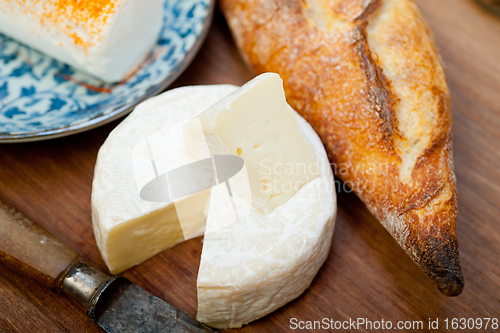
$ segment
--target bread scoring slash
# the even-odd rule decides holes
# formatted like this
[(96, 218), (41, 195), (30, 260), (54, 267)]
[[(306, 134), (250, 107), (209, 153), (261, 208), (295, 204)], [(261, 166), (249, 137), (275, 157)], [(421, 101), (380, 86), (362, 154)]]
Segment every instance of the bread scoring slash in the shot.
[(453, 168), (451, 128), (452, 124), (451, 103), (442, 63), (430, 30), (413, 0), (221, 0), (222, 8), (244, 60), (258, 73), (275, 71), (283, 78), (287, 100), (316, 130), (326, 147), (335, 171), (344, 170), (337, 175), (351, 187), (418, 266), (434, 281), (441, 292), (448, 296), (457, 296), (462, 292), (464, 283), (461, 270), (456, 230), (457, 210), (456, 182)]

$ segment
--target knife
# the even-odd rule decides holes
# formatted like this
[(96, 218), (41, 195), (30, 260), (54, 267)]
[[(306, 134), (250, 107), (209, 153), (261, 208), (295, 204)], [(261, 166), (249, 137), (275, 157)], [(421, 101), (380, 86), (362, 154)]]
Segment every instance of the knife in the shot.
[(30, 278), (43, 287), (49, 288), (66, 295), (85, 307), (88, 317), (107, 332), (213, 332), (210, 328), (198, 322), (184, 313), (135, 285), (127, 279), (121, 276), (115, 276), (111, 277), (85, 263), (79, 255), (47, 231), (29, 219), (9, 205), (0, 201), (0, 263)]

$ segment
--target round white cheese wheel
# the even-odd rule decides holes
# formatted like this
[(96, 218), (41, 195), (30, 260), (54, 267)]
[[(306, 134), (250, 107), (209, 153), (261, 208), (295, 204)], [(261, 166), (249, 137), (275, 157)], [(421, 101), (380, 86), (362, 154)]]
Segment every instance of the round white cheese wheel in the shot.
[[(312, 128), (303, 118), (296, 114), (300, 130), (315, 159), (320, 175), (302, 186), (293, 197), (267, 214), (254, 207), (243, 218), (224, 228), (209, 228), (217, 222), (210, 219), (209, 201), (210, 191), (204, 191), (187, 203), (204, 208), (194, 213), (207, 220), (207, 233), (205, 237), (197, 282), (198, 300), (198, 320), (217, 328), (238, 327), (264, 316), (284, 305), (302, 294), (310, 284), (327, 257), (330, 249), (337, 209), (333, 175), (323, 144)], [(237, 88), (229, 85), (214, 85), (177, 88), (150, 99), (137, 107), (110, 135), (100, 150), (95, 169), (92, 197), (93, 226), (98, 246), (105, 261), (112, 272), (117, 273), (131, 267), (184, 240), (172, 203), (157, 203), (145, 201), (140, 198), (135, 180), (132, 153), (136, 144), (152, 133), (170, 125), (191, 119)]]

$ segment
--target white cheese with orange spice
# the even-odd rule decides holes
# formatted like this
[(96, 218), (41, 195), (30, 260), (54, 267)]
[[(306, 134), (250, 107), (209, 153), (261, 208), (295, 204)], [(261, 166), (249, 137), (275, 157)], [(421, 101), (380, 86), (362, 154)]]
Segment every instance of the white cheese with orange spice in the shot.
[(14, 1), (0, 0), (0, 32), (50, 56), (105, 81), (113, 82), (122, 80), (140, 65), (157, 40), (162, 26), (163, 0), (93, 0), (87, 1), (65, 0), (18, 0)]

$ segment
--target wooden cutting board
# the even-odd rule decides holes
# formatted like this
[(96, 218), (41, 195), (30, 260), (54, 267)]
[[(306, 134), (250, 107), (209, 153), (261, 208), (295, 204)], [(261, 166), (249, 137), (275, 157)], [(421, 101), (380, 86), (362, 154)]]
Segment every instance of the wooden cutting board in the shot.
[[(416, 266), (355, 195), (344, 192), (338, 194), (339, 213), (330, 256), (309, 289), (301, 297), (270, 315), (243, 328), (240, 332), (289, 332), (291, 320), (303, 321), (329, 318), (342, 321), (363, 318), (373, 321), (423, 321), (426, 332), (428, 320), (440, 319), (440, 331), (446, 331), (444, 319), (463, 318), (500, 318), (500, 18), (489, 13), (470, 0), (418, 0), (418, 4), (433, 30), (445, 63), (452, 96), (454, 113), (454, 153), (459, 195), (458, 232), (462, 265), (466, 284), (463, 294), (456, 298), (448, 298), (440, 294), (432, 283)], [(90, 264), (107, 271), (96, 246), (92, 230), (90, 210), (91, 186), (97, 151), (119, 120), (97, 129), (66, 138), (37, 143), (0, 145), (0, 199), (13, 205), (70, 245)], [(79, 307), (62, 296), (45, 290), (0, 267), (0, 332), (101, 332), (99, 328), (89, 321)], [(132, 281), (192, 316), (196, 314), (196, 279), (202, 244), (200, 239), (194, 239), (177, 246), (124, 273)], [(238, 55), (223, 17), (217, 12), (213, 27), (203, 48), (189, 69), (177, 81), (173, 86), (228, 83), (240, 85), (253, 77)]]

